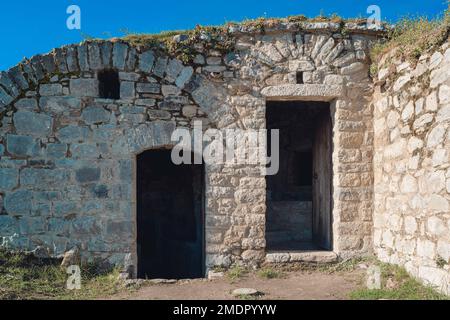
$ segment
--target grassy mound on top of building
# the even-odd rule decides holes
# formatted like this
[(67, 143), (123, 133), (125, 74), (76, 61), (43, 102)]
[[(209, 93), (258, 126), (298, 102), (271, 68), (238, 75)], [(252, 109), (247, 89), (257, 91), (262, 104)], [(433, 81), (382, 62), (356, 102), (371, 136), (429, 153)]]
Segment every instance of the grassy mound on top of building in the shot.
[(416, 60), (424, 53), (440, 46), (447, 41), (450, 34), (450, 1), (449, 8), (441, 15), (431, 19), (427, 17), (405, 17), (395, 24), (387, 33), (386, 40), (381, 42), (373, 47), (372, 52), (372, 60), (375, 62), (382, 56), (388, 52), (396, 51), (394, 56), (410, 60)]

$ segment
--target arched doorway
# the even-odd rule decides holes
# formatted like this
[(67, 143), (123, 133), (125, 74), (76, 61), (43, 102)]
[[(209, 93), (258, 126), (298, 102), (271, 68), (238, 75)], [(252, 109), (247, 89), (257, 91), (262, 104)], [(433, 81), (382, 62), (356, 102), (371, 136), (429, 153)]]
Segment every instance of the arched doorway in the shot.
[(204, 200), (203, 192), (204, 180), (203, 165), (186, 164), (176, 165), (171, 161), (171, 150), (148, 150), (137, 156), (137, 241), (138, 263), (138, 278), (186, 279), (203, 277), (205, 272), (204, 243)]

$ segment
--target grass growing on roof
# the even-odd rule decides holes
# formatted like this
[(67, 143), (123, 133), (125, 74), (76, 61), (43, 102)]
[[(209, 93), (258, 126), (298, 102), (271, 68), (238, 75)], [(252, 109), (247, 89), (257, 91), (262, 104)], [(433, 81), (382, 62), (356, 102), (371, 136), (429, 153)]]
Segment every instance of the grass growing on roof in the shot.
[(400, 20), (388, 33), (387, 40), (379, 43), (373, 47), (371, 55), (373, 61), (377, 61), (382, 55), (392, 50), (397, 50), (397, 56), (413, 61), (418, 59), (421, 55), (431, 49), (438, 47), (448, 40), (450, 32), (450, 3), (448, 8), (441, 17), (430, 19), (426, 17), (406, 17)]
[[(279, 18), (261, 17), (253, 19), (247, 19), (241, 22), (228, 22), (220, 26), (203, 26), (197, 25), (193, 30), (186, 30), (166, 31), (156, 34), (134, 33), (127, 30), (122, 30), (125, 35), (122, 39), (136, 46), (149, 47), (164, 50), (186, 63), (191, 62), (198, 52), (194, 49), (195, 45), (203, 44), (206, 49), (214, 49), (226, 53), (234, 50), (235, 38), (229, 31), (229, 26), (240, 25), (255, 29), (252, 31), (264, 33), (266, 28), (277, 27), (280, 23), (323, 22), (331, 22), (340, 24), (340, 32), (345, 34), (344, 19), (336, 14), (332, 14), (328, 16), (322, 14), (313, 18), (308, 18), (303, 15), (296, 15), (285, 18)], [(174, 41), (174, 36), (179, 34), (187, 35), (186, 39), (182, 41)], [(351, 21), (360, 22), (360, 19), (349, 19), (346, 21)]]

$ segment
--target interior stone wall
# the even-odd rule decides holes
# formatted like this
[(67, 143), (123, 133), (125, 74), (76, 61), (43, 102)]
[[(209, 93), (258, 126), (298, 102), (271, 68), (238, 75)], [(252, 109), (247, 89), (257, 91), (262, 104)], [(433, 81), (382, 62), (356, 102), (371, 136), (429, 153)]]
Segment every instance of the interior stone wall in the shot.
[(374, 159), (375, 177), (374, 243), (376, 254), (383, 261), (404, 266), (410, 273), (448, 294), (450, 290), (450, 127), (450, 51), (448, 42), (436, 50), (422, 55), (416, 65), (395, 59), (395, 52), (388, 53), (381, 59), (374, 103), (375, 161)]
[[(333, 116), (333, 215), (334, 251), (344, 258), (366, 254), (372, 250), (373, 138), (371, 99), (372, 94), (368, 53), (371, 42), (376, 39), (377, 33), (355, 24), (347, 24), (344, 31), (339, 23), (298, 23), (284, 22), (257, 30), (243, 26), (230, 26), (228, 30), (234, 41), (234, 49), (224, 53), (211, 47), (209, 36), (201, 36), (194, 49), (197, 56), (187, 65), (155, 48), (136, 47), (122, 41), (95, 41), (59, 48), (48, 54), (35, 56), (0, 74), (0, 209), (0, 239), (3, 246), (32, 250), (38, 246), (46, 247), (53, 256), (78, 245), (86, 259), (100, 258), (116, 264), (136, 260), (135, 236), (135, 156), (146, 149), (171, 147), (170, 135), (176, 127), (191, 127), (194, 119), (201, 119), (207, 127), (217, 128), (264, 129), (266, 100), (282, 99), (330, 102)], [(235, 262), (260, 263), (265, 259), (266, 184), (259, 165), (218, 164), (206, 166), (206, 264), (208, 268), (218, 265), (228, 266)], [(99, 99), (97, 71), (113, 68), (119, 72), (121, 99), (117, 100)], [(303, 74), (303, 84), (296, 84), (299, 71)], [(279, 261), (287, 261), (282, 254)]]
[(312, 247), (313, 237), (312, 231), (313, 221), (313, 208), (312, 203), (313, 199), (313, 148), (315, 129), (318, 116), (323, 112), (330, 112), (328, 103), (275, 102), (267, 105), (266, 113), (267, 129), (274, 128), (280, 130), (280, 139), (279, 156), (280, 160), (279, 171), (275, 176), (266, 177), (267, 189), (267, 218), (266, 235), (267, 247), (269, 251), (284, 250), (299, 250), (306, 247)]

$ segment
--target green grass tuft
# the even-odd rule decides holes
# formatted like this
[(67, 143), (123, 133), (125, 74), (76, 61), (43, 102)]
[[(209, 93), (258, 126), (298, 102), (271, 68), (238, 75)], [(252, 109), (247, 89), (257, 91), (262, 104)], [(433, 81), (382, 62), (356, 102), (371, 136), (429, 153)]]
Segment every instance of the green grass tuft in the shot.
[(235, 265), (229, 269), (226, 274), (227, 274), (227, 276), (231, 281), (235, 281), (242, 278), (248, 274), (250, 272), (244, 267), (239, 265)]
[(0, 300), (32, 300), (36, 299), (53, 300), (93, 299), (101, 296), (105, 296), (116, 293), (120, 287), (118, 281), (118, 270), (101, 270), (98, 265), (92, 263), (81, 265), (82, 285), (82, 290), (66, 290), (66, 283), (69, 275), (59, 265), (60, 261), (52, 259), (40, 259), (35, 257), (31, 254), (23, 252), (11, 252), (0, 248)]
[(274, 279), (281, 278), (283, 277), (283, 273), (281, 272), (268, 267), (267, 267), (258, 271), (258, 276), (264, 279)]
[(375, 264), (381, 268), (381, 275), (382, 285), (381, 289), (374, 290), (370, 290), (366, 288), (354, 291), (350, 294), (350, 298), (356, 300), (449, 300), (449, 297), (439, 293), (432, 287), (424, 285), (410, 276), (404, 268), (397, 266), (379, 262)]

